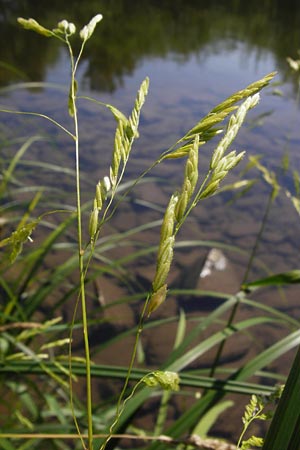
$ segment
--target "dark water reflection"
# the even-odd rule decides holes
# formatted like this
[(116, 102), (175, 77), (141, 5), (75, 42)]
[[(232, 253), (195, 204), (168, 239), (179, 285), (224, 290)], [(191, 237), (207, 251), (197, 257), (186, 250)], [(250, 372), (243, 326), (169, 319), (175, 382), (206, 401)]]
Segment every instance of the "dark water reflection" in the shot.
[[(277, 69), (281, 68), (286, 73), (285, 58), (287, 54), (295, 54), (299, 45), (299, 27), (300, 5), (294, 1), (254, 1), (250, 3), (239, 1), (191, 1), (123, 1), (91, 1), (84, 3), (76, 1), (51, 2), (51, 9), (46, 1), (35, 2), (27, 1), (1, 1), (1, 41), (6, 43), (1, 47), (0, 60), (11, 64), (18, 70), (24, 70), (24, 58), (26, 54), (26, 64), (25, 73), (31, 79), (40, 80), (58, 56), (57, 47), (47, 40), (41, 41), (31, 34), (24, 35), (23, 31), (16, 27), (15, 20), (17, 16), (34, 17), (51, 28), (60, 18), (65, 17), (80, 25), (86, 23), (96, 12), (101, 11), (105, 19), (86, 50), (87, 67), (85, 76), (91, 88), (103, 91), (112, 91), (122, 84), (124, 76), (131, 74), (145, 59), (173, 57), (183, 64), (193, 55), (197, 54), (203, 60), (207, 54), (226, 52), (235, 48), (242, 41), (245, 45), (242, 56), (247, 63), (248, 53), (255, 51), (257, 58), (264, 58), (271, 54)], [(2, 83), (13, 79), (13, 73), (3, 73)]]

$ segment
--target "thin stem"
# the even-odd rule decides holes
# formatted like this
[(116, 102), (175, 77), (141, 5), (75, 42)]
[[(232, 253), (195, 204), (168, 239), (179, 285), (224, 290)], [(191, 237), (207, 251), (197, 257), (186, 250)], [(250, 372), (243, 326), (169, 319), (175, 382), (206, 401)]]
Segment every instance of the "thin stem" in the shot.
[(248, 263), (244, 276), (242, 283), (242, 285), (246, 283), (248, 279), (249, 273), (253, 264), (254, 258), (256, 254), (258, 247), (260, 241), (265, 228), (268, 216), (273, 202), (274, 191), (273, 188), (271, 192), (269, 195), (268, 202), (265, 211), (264, 215), (259, 232), (257, 235)]
[(154, 436), (158, 436), (162, 434), (163, 432), (164, 426), (166, 422), (168, 410), (168, 406), (172, 395), (170, 391), (164, 391), (162, 397), (155, 426), (153, 434)]
[[(260, 241), (266, 225), (267, 220), (273, 200), (274, 191), (273, 188), (269, 196), (268, 201), (262, 221), (260, 229), (258, 233), (253, 247), (251, 253), (243, 279), (241, 284), (245, 284), (248, 278)], [(213, 377), (216, 369), (218, 365), (225, 346), (226, 340), (223, 340), (220, 344), (217, 351), (209, 376)], [(230, 327), (233, 323), (237, 314), (240, 303), (239, 299), (239, 295), (237, 293), (237, 301), (232, 308), (230, 316), (227, 322), (226, 327)]]
[(77, 223), (78, 241), (78, 258), (80, 278), (80, 294), (82, 310), (82, 319), (85, 355), (86, 379), (86, 402), (88, 426), (88, 450), (93, 450), (93, 435), (92, 412), (92, 397), (91, 380), (90, 357), (90, 352), (88, 330), (87, 310), (86, 306), (85, 287), (84, 252), (82, 244), (82, 229), (81, 206), (80, 170), (79, 145), (79, 140), (78, 119), (76, 105), (76, 94), (75, 87), (76, 83), (75, 76), (78, 64), (84, 45), (83, 43), (79, 54), (75, 63), (72, 48), (67, 38), (67, 43), (69, 50), (71, 62), (71, 78), (70, 99), (72, 103), (72, 108), (75, 132), (75, 160), (76, 182)]
[(150, 297), (149, 295), (148, 295), (144, 304), (142, 312), (140, 316), (139, 322), (135, 339), (135, 341), (131, 356), (130, 362), (128, 366), (126, 377), (123, 387), (118, 399), (116, 410), (115, 418), (109, 429), (109, 433), (101, 446), (99, 450), (104, 450), (107, 444), (113, 436), (113, 432), (115, 427), (118, 422), (126, 403), (134, 394), (137, 388), (143, 380), (143, 377), (133, 388), (131, 393), (124, 401), (122, 405), (122, 402), (126, 392), (131, 374), (133, 368), (138, 346), (139, 339), (141, 334), (143, 330), (144, 322), (145, 315)]

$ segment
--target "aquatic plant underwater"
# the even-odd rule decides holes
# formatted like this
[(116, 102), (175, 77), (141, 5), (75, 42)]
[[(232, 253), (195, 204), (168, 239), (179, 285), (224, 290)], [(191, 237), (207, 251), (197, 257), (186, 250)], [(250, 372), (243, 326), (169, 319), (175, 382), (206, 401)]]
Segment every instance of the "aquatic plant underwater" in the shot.
[[(0, 368), (3, 386), (3, 409), (0, 426), (0, 447), (10, 450), (17, 448), (91, 449), (120, 448), (119, 439), (136, 440), (151, 450), (166, 448), (168, 444), (183, 448), (211, 448), (205, 440), (214, 421), (230, 404), (223, 399), (228, 392), (253, 395), (243, 417), (244, 428), (237, 446), (243, 449), (258, 446), (280, 450), (298, 448), (300, 385), (298, 353), (281, 397), (282, 388), (274, 383), (251, 383), (246, 380), (257, 374), (276, 380), (276, 376), (262, 371), (266, 366), (300, 343), (299, 321), (272, 307), (251, 300), (250, 293), (267, 286), (282, 286), (300, 282), (300, 271), (296, 270), (268, 276), (252, 282), (248, 282), (248, 273), (256, 255), (254, 245), (240, 290), (235, 295), (221, 294), (223, 302), (211, 312), (197, 319), (192, 330), (187, 327), (188, 317), (183, 313), (168, 319), (153, 320), (153, 314), (169, 299), (168, 277), (172, 269), (173, 258), (179, 243), (178, 234), (198, 204), (225, 190), (248, 189), (252, 180), (243, 180), (224, 185), (225, 177), (240, 164), (246, 153), (229, 150), (248, 113), (259, 101), (259, 91), (270, 83), (276, 73), (270, 74), (232, 95), (212, 110), (135, 179), (128, 183), (123, 181), (133, 145), (139, 136), (138, 128), (141, 111), (148, 94), (149, 78), (144, 79), (139, 88), (132, 112), (128, 117), (114, 106), (79, 95), (76, 76), (85, 46), (103, 17), (99, 13), (79, 31), (80, 49), (75, 57), (71, 39), (77, 35), (75, 24), (62, 19), (53, 30), (45, 28), (33, 19), (17, 19), (20, 25), (45, 37), (57, 39), (68, 48), (71, 69), (68, 110), (74, 126), (71, 130), (49, 116), (35, 112), (24, 112), (1, 107), (3, 113), (35, 116), (49, 121), (67, 135), (74, 144), (76, 205), (44, 212), (33, 219), (33, 213), (42, 200), (43, 192), (39, 188), (30, 202), (25, 202), (25, 210), (11, 234), (0, 241), (0, 245), (6, 252), (2, 254), (0, 278), (4, 301), (0, 312)], [(150, 224), (102, 239), (106, 226), (135, 186), (144, 180), (153, 167), (174, 159), (183, 159), (183, 181), (170, 198), (160, 223), (160, 235), (157, 247), (145, 248), (144, 255), (156, 254), (156, 267), (150, 292), (135, 292), (131, 299), (143, 304), (136, 326), (103, 344), (107, 347), (128, 335), (133, 336), (133, 346), (128, 367), (118, 367), (118, 354), (115, 366), (103, 366), (94, 363), (91, 357), (90, 329), (98, 321), (88, 309), (91, 285), (99, 274), (112, 274), (125, 283), (123, 267), (129, 258), (112, 261), (104, 255), (108, 248), (113, 248), (133, 235), (156, 225)], [(117, 121), (110, 167), (94, 188), (92, 200), (82, 203), (80, 160), (81, 153), (78, 108), (78, 101), (90, 101), (109, 110)], [(222, 356), (228, 339), (266, 324), (281, 324), (287, 335), (242, 365), (222, 374)], [(163, 365), (155, 370), (134, 367), (140, 348), (140, 337), (144, 330), (164, 326), (169, 321), (178, 322), (173, 351)], [(4, 212), (14, 212), (15, 203), (9, 201), (12, 189), (20, 186), (13, 173), (24, 153), (40, 138), (36, 136), (25, 141), (3, 172), (0, 187)], [(148, 399), (161, 397), (153, 434), (134, 428), (134, 416)], [(123, 379), (116, 398), (94, 403), (93, 381), (99, 378)], [(256, 168), (271, 190), (257, 245), (270, 209), (280, 189), (276, 177), (258, 159), (252, 158), (250, 165)], [(279, 405), (265, 440), (255, 437), (244, 440), (244, 435), (254, 420), (266, 420), (273, 415), (263, 410), (271, 404), (273, 411), (280, 396)], [(175, 395), (189, 396), (193, 403), (169, 424), (168, 409)], [(46, 256), (58, 247), (72, 251), (71, 256), (48, 273), (45, 264)], [(199, 170), (199, 152), (205, 144), (214, 139), (219, 139), (212, 153), (208, 170), (203, 176)], [(192, 363), (213, 348), (217, 353), (208, 373), (189, 369)], [(53, 292), (57, 292), (50, 311), (58, 316), (39, 323), (38, 311)], [(75, 296), (71, 321), (61, 321), (60, 308)], [(85, 357), (80, 357), (72, 349), (78, 330), (82, 331)], [(77, 250), (68, 242), (57, 244), (65, 233), (69, 233), (75, 221)], [(35, 234), (40, 226), (46, 226), (50, 231), (39, 246), (35, 246)], [(246, 305), (256, 313), (245, 320), (239, 320), (237, 314), (241, 305)], [(299, 214), (299, 193), (295, 174), (295, 193), (286, 192)], [(86, 403), (82, 403), (76, 387), (79, 377), (84, 377)], [(54, 215), (68, 217), (54, 227), (46, 222)], [(72, 284), (68, 278), (75, 270), (79, 275)], [(143, 255), (137, 250), (130, 258), (136, 260)], [(93, 260), (101, 262), (101, 266), (93, 267)], [(76, 320), (80, 306), (82, 320)], [(202, 389), (201, 396), (194, 392)], [(201, 294), (195, 290), (191, 295)]]

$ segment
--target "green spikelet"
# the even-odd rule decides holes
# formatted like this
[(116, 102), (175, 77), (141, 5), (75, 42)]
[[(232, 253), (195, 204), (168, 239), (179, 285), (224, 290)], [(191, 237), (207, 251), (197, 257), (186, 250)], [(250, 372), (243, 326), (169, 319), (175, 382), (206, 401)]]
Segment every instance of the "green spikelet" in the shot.
[(138, 91), (133, 110), (128, 119), (124, 116), (124, 114), (110, 105), (107, 105), (112, 112), (118, 123), (115, 134), (113, 155), (112, 156), (112, 161), (110, 171), (110, 180), (113, 188), (115, 188), (118, 182), (118, 176), (121, 170), (121, 165), (123, 163), (122, 172), (127, 163), (134, 140), (138, 137), (138, 129), (141, 110), (148, 92), (149, 80), (147, 77), (142, 83)]
[(167, 293), (167, 285), (165, 284), (161, 286), (156, 292), (152, 293), (151, 297), (149, 301), (147, 313), (148, 317), (149, 317), (152, 312), (153, 312), (165, 301)]
[(255, 106), (256, 106), (259, 101), (259, 94), (255, 94), (254, 96), (248, 98), (238, 109), (235, 115), (232, 115), (229, 121), (225, 135), (223, 137), (213, 153), (210, 164), (211, 169), (214, 170), (235, 138), (237, 134), (245, 119), (247, 112)]
[(155, 387), (159, 386), (163, 389), (165, 390), (169, 390), (178, 391), (179, 389), (179, 384), (180, 380), (179, 376), (176, 372), (166, 371), (155, 371), (144, 377), (143, 381), (147, 386), (151, 387)]
[(218, 105), (206, 116), (200, 121), (185, 135), (184, 139), (189, 139), (193, 137), (198, 133), (206, 133), (210, 131), (212, 127), (221, 122), (232, 112), (237, 108), (235, 104), (238, 102), (256, 94), (258, 92), (263, 88), (269, 84), (276, 74), (276, 72), (272, 72), (261, 79), (247, 86), (246, 88), (235, 93), (223, 102)]
[(36, 20), (31, 18), (27, 19), (26, 19), (19, 17), (17, 20), (20, 25), (24, 27), (23, 28), (30, 30), (47, 37), (50, 37), (54, 35), (52, 31), (47, 29), (39, 24)]
[(95, 235), (97, 231), (98, 223), (98, 218), (99, 212), (97, 206), (95, 206), (92, 212), (91, 212), (89, 224), (89, 231), (90, 239), (93, 241), (95, 237)]
[(217, 113), (220, 111), (230, 107), (234, 104), (244, 99), (257, 93), (266, 86), (270, 83), (275, 76), (277, 72), (272, 72), (268, 74), (261, 79), (247, 86), (246, 88), (236, 92), (223, 102), (216, 106), (210, 113)]
[(160, 247), (162, 247), (165, 241), (173, 235), (175, 218), (175, 211), (176, 205), (178, 201), (178, 196), (177, 194), (173, 194), (170, 200), (164, 216), (163, 222), (161, 227), (160, 238)]
[(103, 204), (103, 200), (101, 188), (101, 183), (99, 182), (96, 186), (96, 195), (95, 197), (96, 201), (96, 205), (99, 212), (102, 208)]
[(200, 141), (199, 140), (199, 135), (197, 135), (194, 140), (193, 144), (189, 151), (189, 156), (186, 163), (185, 170), (183, 185), (180, 192), (178, 201), (176, 206), (175, 215), (177, 222), (181, 220), (186, 210), (188, 204), (195, 190), (197, 184), (198, 178), (198, 150)]
[(169, 273), (173, 257), (173, 250), (175, 239), (174, 234), (175, 214), (175, 210), (178, 199), (177, 194), (173, 194), (166, 210), (161, 228), (160, 241), (157, 258), (156, 270), (152, 286), (152, 293), (148, 308), (148, 315), (156, 309), (165, 300), (167, 292), (167, 287), (166, 280)]
[(149, 86), (149, 79), (147, 76), (142, 83), (138, 91), (133, 110), (128, 120), (128, 125), (126, 129), (126, 135), (130, 142), (131, 145), (135, 137), (138, 137), (138, 130), (140, 114), (142, 107), (143, 106), (148, 92)]

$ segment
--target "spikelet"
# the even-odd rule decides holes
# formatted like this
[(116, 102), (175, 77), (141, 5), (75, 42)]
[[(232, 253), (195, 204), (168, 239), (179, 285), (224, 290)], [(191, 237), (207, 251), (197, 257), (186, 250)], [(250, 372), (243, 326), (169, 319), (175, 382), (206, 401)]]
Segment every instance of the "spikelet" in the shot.
[(173, 194), (170, 200), (163, 219), (160, 236), (160, 241), (157, 258), (156, 271), (152, 285), (152, 293), (149, 301), (148, 310), (148, 316), (164, 302), (167, 292), (167, 287), (166, 280), (169, 273), (173, 257), (173, 250), (175, 239), (174, 233), (175, 217), (175, 210), (178, 199), (177, 194)]
[(65, 20), (61, 20), (57, 25), (57, 29), (55, 29), (51, 30), (55, 33), (62, 33), (67, 35), (70, 36), (76, 33), (76, 28), (74, 24)]
[(225, 134), (216, 148), (212, 156), (210, 164), (210, 168), (213, 170), (216, 168), (219, 162), (222, 158), (224, 154), (235, 138), (239, 130), (245, 119), (247, 112), (255, 106), (256, 106), (259, 101), (259, 95), (258, 93), (253, 96), (248, 98), (238, 109), (235, 115), (232, 115), (228, 123), (227, 129)]
[(204, 199), (215, 194), (219, 187), (220, 183), (234, 167), (236, 167), (243, 158), (245, 154), (245, 151), (240, 152), (237, 156), (235, 151), (234, 151), (226, 155), (218, 162), (216, 167), (212, 173), (210, 180), (206, 187), (200, 194), (198, 199)]
[(175, 213), (175, 209), (178, 199), (178, 195), (172, 195), (168, 206), (166, 210), (161, 229), (160, 241), (157, 258), (157, 263), (155, 276), (152, 284), (152, 288), (154, 293), (158, 291), (162, 286), (165, 282), (169, 272), (171, 263), (173, 258), (173, 248), (175, 239), (173, 233), (174, 233)]
[(167, 390), (179, 391), (179, 386), (180, 380), (179, 376), (176, 372), (166, 371), (154, 371), (149, 374), (143, 378), (143, 382), (148, 386), (151, 387), (155, 387), (160, 386), (162, 389)]
[(201, 133), (201, 135), (204, 133), (209, 131), (212, 127), (221, 122), (232, 112), (238, 108), (236, 106), (232, 106), (217, 113), (210, 113), (199, 122), (188, 132), (184, 139), (189, 139), (194, 138), (197, 134)]
[(198, 159), (199, 137), (197, 134), (192, 145), (189, 151), (189, 156), (186, 163), (185, 170), (185, 174), (183, 184), (176, 207), (175, 216), (178, 223), (181, 220), (186, 210), (188, 204), (193, 194), (197, 184), (198, 178)]
[(235, 93), (223, 102), (216, 106), (210, 113), (217, 113), (225, 108), (231, 107), (234, 104), (250, 96), (253, 96), (270, 83), (275, 76), (277, 72), (271, 72), (265, 76), (261, 79), (249, 85), (245, 88)]
[(203, 199), (208, 197), (214, 194), (217, 190), (220, 184), (220, 180), (215, 180), (214, 182), (210, 182), (207, 186), (201, 193), (199, 197), (199, 199)]
[(115, 187), (117, 182), (121, 161), (125, 166), (127, 161), (130, 150), (130, 143), (128, 138), (126, 134), (126, 130), (128, 126), (128, 121), (125, 125), (122, 120), (119, 120), (117, 128), (116, 128), (114, 144), (114, 149), (112, 157), (112, 161), (110, 171), (110, 180), (113, 188)]
[(98, 230), (99, 217), (99, 213), (102, 209), (108, 193), (111, 188), (111, 183), (109, 177), (105, 176), (102, 181), (99, 181), (96, 186), (95, 192), (95, 196), (93, 204), (93, 209), (90, 215), (89, 226), (89, 234), (92, 243)]
[(118, 110), (110, 105), (107, 105), (114, 115), (118, 123), (115, 134), (113, 155), (112, 156), (112, 161), (110, 169), (110, 180), (113, 188), (115, 187), (118, 181), (118, 175), (120, 171), (121, 163), (123, 164), (123, 169), (124, 169), (128, 160), (134, 139), (138, 137), (138, 128), (141, 109), (145, 101), (146, 96), (148, 92), (149, 82), (148, 76), (142, 83), (138, 91), (133, 110), (128, 119)]
[(128, 120), (128, 125), (126, 129), (126, 134), (132, 145), (132, 143), (135, 137), (138, 137), (138, 128), (141, 109), (145, 101), (148, 92), (149, 86), (149, 79), (147, 76), (142, 83), (138, 91), (133, 110)]
[(94, 201), (94, 207), (95, 207), (100, 211), (102, 210), (103, 204), (107, 197), (107, 195), (111, 188), (111, 185), (110, 180), (108, 176), (105, 176), (102, 181), (99, 181), (96, 186), (96, 189)]
[(161, 228), (160, 235), (160, 248), (164, 243), (165, 241), (173, 235), (175, 219), (175, 211), (176, 205), (178, 201), (178, 196), (177, 194), (173, 194), (166, 209)]
[(201, 192), (197, 196), (197, 202), (201, 199), (206, 198), (215, 194), (219, 187), (220, 183), (234, 167), (236, 167), (243, 158), (245, 154), (244, 150), (237, 155), (235, 151), (225, 154), (228, 148), (232, 143), (244, 121), (248, 111), (257, 105), (259, 101), (259, 94), (257, 93), (252, 96), (250, 96), (241, 104), (236, 113), (231, 116), (229, 120), (226, 132), (214, 151), (210, 163), (211, 176), (209, 181)]
[(198, 133), (204, 134), (203, 139), (207, 140), (205, 134), (211, 130), (213, 126), (221, 122), (232, 112), (237, 108), (235, 104), (240, 101), (254, 95), (267, 85), (269, 84), (276, 74), (276, 72), (272, 72), (261, 79), (247, 86), (246, 88), (235, 93), (223, 102), (218, 105), (206, 116), (201, 120), (188, 132), (184, 138), (185, 140), (194, 137)]
[(156, 292), (152, 293), (151, 297), (149, 301), (147, 312), (147, 313), (148, 318), (152, 312), (153, 312), (165, 301), (167, 293), (167, 285), (165, 284), (159, 288)]
[(165, 282), (169, 273), (173, 257), (173, 248), (175, 240), (174, 236), (171, 236), (161, 245), (159, 251), (157, 259), (157, 265), (155, 277), (152, 284), (153, 292), (157, 292), (160, 288)]
[(95, 198), (96, 202), (96, 206), (99, 212), (102, 208), (103, 204), (103, 198), (101, 186), (101, 182), (98, 182), (96, 186), (96, 193)]
[[(185, 145), (184, 145), (177, 148), (173, 151), (164, 155), (163, 159), (175, 159), (185, 157), (188, 155), (193, 145), (194, 144), (190, 143)], [(204, 141), (203, 144), (205, 143)]]
[(97, 14), (91, 19), (89, 23), (82, 28), (79, 34), (80, 34), (80, 38), (84, 41), (88, 40), (92, 35), (94, 31), (97, 24), (98, 23), (102, 20), (103, 16), (101, 14)]
[(94, 204), (94, 208), (92, 212), (91, 212), (89, 224), (89, 233), (91, 241), (93, 241), (95, 237), (97, 231), (98, 223), (98, 218), (99, 212), (96, 204), (95, 206)]
[(26, 19), (19, 17), (17, 20), (20, 25), (24, 27), (23, 28), (34, 31), (35, 32), (44, 36), (49, 37), (54, 36), (53, 32), (51, 30), (47, 29), (39, 24), (36, 20), (32, 18)]

